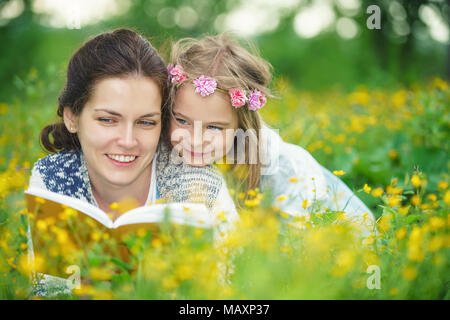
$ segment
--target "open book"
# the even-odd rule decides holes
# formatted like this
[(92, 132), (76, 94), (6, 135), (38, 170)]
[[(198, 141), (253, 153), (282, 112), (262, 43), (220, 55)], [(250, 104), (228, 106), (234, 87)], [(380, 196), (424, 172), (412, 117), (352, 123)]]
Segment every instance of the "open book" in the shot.
[(162, 226), (167, 225), (186, 226), (192, 229), (199, 228), (212, 230), (214, 223), (213, 216), (203, 203), (162, 203), (134, 208), (123, 213), (113, 221), (112, 215), (85, 201), (38, 188), (30, 187), (25, 192), (28, 211), (33, 219), (30, 219), (31, 233), (35, 255), (39, 254), (47, 264), (56, 265), (50, 261), (65, 260), (62, 266), (57, 269), (50, 270), (46, 267), (46, 272), (54, 275), (61, 274), (68, 265), (80, 259), (89, 259), (88, 255), (92, 253), (100, 242), (104, 248), (115, 241), (115, 246), (111, 245), (113, 253), (118, 253), (120, 258), (124, 261), (128, 261), (130, 251), (126, 244), (126, 236), (132, 236), (148, 234), (153, 238), (159, 233)]

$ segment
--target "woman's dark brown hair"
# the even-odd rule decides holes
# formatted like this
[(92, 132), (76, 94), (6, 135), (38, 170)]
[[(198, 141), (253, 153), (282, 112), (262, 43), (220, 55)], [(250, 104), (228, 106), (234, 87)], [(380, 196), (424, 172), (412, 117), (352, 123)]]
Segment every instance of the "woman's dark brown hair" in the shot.
[(165, 110), (168, 94), (167, 79), (168, 75), (166, 65), (158, 53), (144, 37), (131, 30), (122, 28), (100, 34), (84, 43), (72, 56), (68, 66), (66, 83), (59, 97), (57, 114), (62, 120), (47, 126), (41, 131), (40, 140), (44, 149), (50, 152), (55, 152), (59, 150), (81, 149), (77, 135), (69, 132), (62, 121), (64, 108), (69, 107), (74, 115), (80, 115), (97, 81), (108, 77), (139, 76), (149, 77), (156, 81), (159, 87), (162, 100), (162, 117), (165, 118)]

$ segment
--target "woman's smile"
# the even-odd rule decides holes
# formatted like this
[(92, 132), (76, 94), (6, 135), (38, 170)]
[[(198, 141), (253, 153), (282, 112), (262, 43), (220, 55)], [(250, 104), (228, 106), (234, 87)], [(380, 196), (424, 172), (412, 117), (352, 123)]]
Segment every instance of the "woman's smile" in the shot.
[(106, 156), (115, 166), (122, 167), (130, 167), (137, 161), (138, 157), (139, 156), (134, 155), (124, 154), (106, 154)]

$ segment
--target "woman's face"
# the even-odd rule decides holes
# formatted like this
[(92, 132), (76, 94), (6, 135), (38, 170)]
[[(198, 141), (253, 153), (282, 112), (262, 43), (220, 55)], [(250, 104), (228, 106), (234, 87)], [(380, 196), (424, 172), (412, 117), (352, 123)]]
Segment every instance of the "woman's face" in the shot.
[(68, 107), (64, 111), (64, 119), (68, 130), (77, 133), (86, 162), (91, 182), (94, 186), (125, 187), (148, 184), (151, 170), (151, 165), (157, 146), (161, 129), (161, 106), (162, 100), (158, 85), (151, 77), (116, 77), (103, 79), (97, 82), (90, 97), (79, 116), (74, 116)]
[(237, 115), (233, 111), (229, 97), (225, 94), (217, 91), (210, 96), (204, 97), (194, 91), (195, 89), (192, 84), (186, 83), (178, 89), (175, 99), (170, 122), (170, 132), (171, 143), (178, 151), (186, 163), (195, 166), (204, 166), (222, 158), (232, 148), (234, 136), (238, 125)]

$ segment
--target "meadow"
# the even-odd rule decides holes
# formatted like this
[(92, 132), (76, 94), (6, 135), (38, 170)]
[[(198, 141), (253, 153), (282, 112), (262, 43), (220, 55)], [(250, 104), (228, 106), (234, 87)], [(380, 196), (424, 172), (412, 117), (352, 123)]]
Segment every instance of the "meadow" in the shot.
[[(286, 79), (278, 78), (273, 85), (275, 96), (261, 112), (266, 122), (279, 131), (284, 140), (304, 147), (323, 165), (334, 172), (370, 207), (376, 218), (372, 234), (361, 239), (357, 226), (347, 220), (344, 212), (312, 209), (308, 216), (294, 219), (266, 201), (266, 195), (258, 190), (252, 190), (246, 195), (231, 189), (232, 196), (243, 204), (239, 211), (241, 218), (235, 230), (219, 243), (212, 243), (210, 234), (198, 229), (168, 231), (157, 236), (142, 231), (127, 240), (133, 256), (128, 263), (104, 253), (103, 246), (116, 247), (107, 233), (100, 230), (89, 235), (91, 241), (81, 273), (90, 279), (70, 295), (60, 295), (51, 298), (78, 299), (450, 299), (450, 277), (450, 213), (449, 165), (450, 84), (440, 78), (407, 87), (372, 89), (361, 86), (351, 92), (335, 89), (318, 92), (303, 91), (293, 87)], [(58, 81), (43, 81), (37, 71), (32, 68), (27, 77), (14, 81), (21, 95), (12, 102), (0, 102), (0, 299), (38, 299), (29, 280), (32, 270), (38, 271), (63, 259), (69, 240), (53, 220), (36, 225), (57, 245), (49, 260), (37, 255), (33, 265), (28, 264), (26, 230), (35, 217), (26, 210), (24, 196), (33, 163), (45, 155), (39, 145), (38, 136), (41, 128), (55, 119)], [(61, 213), (68, 220), (78, 218), (69, 210)], [(117, 203), (112, 211), (126, 204)], [(297, 176), (285, 183), (295, 183)]]

